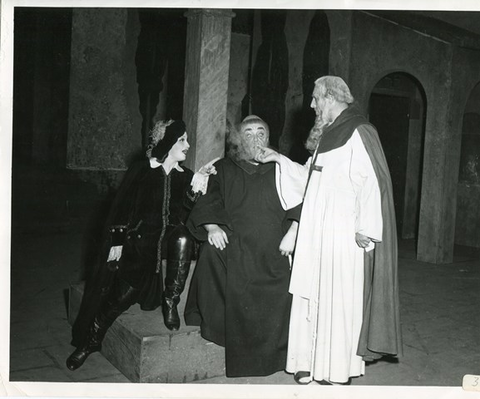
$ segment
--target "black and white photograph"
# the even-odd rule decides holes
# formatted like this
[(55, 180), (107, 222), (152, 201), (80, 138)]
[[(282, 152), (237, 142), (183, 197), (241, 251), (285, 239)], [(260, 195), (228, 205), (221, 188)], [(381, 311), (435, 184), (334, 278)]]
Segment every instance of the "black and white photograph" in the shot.
[(292, 2), (60, 1), (1, 1), (0, 101), (2, 222), (1, 235), (2, 272), (0, 293), (0, 397), (319, 398), (476, 398), (480, 392), (480, 6), (470, 3), (415, 4), (415, 8), (377, 2)]

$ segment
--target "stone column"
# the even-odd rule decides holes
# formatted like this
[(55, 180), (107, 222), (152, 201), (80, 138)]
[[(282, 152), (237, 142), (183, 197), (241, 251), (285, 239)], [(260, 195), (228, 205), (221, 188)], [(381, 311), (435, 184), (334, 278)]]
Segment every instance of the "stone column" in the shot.
[[(435, 85), (430, 93), (431, 102), (427, 113), (422, 182), (417, 253), (417, 259), (421, 261), (439, 264), (453, 262), (456, 202), (456, 189), (458, 178), (458, 169), (461, 128), (454, 125), (454, 121), (458, 121), (460, 117), (450, 110), (456, 103), (451, 100), (453, 92), (450, 73), (451, 67), (445, 73), (445, 79)], [(452, 55), (446, 52), (445, 59), (450, 60)]]
[(186, 123), (191, 147), (187, 161), (185, 165), (195, 171), (204, 164), (214, 158), (223, 156), (225, 148), (225, 134), (227, 111), (231, 32), (231, 20), (234, 15), (230, 10), (194, 9), (185, 13), (188, 20), (183, 118)]
[(142, 147), (141, 120), (138, 103), (138, 95), (136, 79), (135, 56), (139, 26), (135, 11), (124, 9), (80, 9), (73, 9), (72, 23), (69, 130), (67, 148), (67, 167), (71, 169), (89, 171), (122, 170), (127, 168), (132, 155)]

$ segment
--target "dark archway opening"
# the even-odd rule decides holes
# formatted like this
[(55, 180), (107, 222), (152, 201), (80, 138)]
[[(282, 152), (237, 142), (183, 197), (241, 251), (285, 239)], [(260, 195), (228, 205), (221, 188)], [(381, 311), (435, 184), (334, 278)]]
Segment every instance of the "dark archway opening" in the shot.
[(461, 150), (457, 194), (456, 226), (455, 235), (455, 244), (465, 246), (476, 248), (480, 248), (480, 208), (478, 205), (478, 200), (480, 196), (480, 83), (475, 86), (470, 95), (466, 105), (463, 120)]
[(415, 78), (408, 74), (396, 71), (380, 79), (372, 91), (369, 103), (369, 119), (377, 128), (387, 160), (392, 179), (397, 225), (397, 232), (400, 238), (407, 239), (417, 237), (419, 217), (423, 152), (425, 131), (426, 97), (421, 85)]

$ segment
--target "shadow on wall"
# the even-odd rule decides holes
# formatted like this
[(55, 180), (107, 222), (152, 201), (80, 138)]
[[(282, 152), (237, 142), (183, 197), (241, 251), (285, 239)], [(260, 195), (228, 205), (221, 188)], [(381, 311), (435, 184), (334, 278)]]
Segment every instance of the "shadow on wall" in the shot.
[(305, 164), (308, 159), (312, 154), (305, 148), (305, 142), (309, 134), (309, 132), (314, 123), (315, 115), (312, 110), (307, 110), (299, 110), (293, 113), (292, 120), (292, 126), (294, 127), (295, 135), (293, 138), (292, 146), (290, 150), (288, 155), (290, 159), (301, 164)]
[(258, 50), (255, 64), (253, 68), (251, 90), (252, 100), (252, 113), (256, 115), (260, 115), (268, 124), (270, 128), (270, 143), (274, 148), (278, 148), (279, 144), (280, 135), (283, 130), (285, 119), (285, 100), (288, 87), (289, 69), (288, 48), (284, 31), (287, 12), (284, 10), (261, 10), (261, 20), (262, 42)]
[(304, 144), (311, 128), (314, 124), (315, 118), (315, 113), (310, 107), (315, 80), (329, 73), (330, 33), (330, 29), (326, 12), (317, 10), (310, 23), (308, 35), (305, 44), (303, 55), (302, 86), (303, 100), (302, 109), (293, 112), (292, 121), (295, 135), (292, 139), (292, 146), (289, 153), (289, 158), (303, 165), (311, 154), (305, 149)]

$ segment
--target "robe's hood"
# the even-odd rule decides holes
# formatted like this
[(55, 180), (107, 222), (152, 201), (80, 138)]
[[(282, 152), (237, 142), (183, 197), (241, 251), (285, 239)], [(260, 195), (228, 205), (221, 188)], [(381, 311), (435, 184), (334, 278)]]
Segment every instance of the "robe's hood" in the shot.
[(356, 128), (360, 125), (369, 123), (365, 117), (361, 113), (357, 106), (351, 105), (343, 111), (335, 120), (332, 124), (325, 128), (317, 149), (317, 153), (324, 153), (343, 146), (351, 137)]

